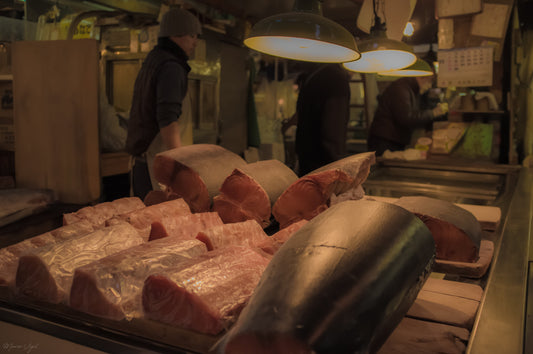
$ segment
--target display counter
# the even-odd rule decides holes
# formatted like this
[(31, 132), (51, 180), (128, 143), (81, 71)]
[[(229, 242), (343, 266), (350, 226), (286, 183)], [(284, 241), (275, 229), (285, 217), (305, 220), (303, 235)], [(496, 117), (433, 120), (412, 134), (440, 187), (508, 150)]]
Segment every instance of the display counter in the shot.
[[(493, 260), (487, 273), (483, 278), (475, 280), (457, 277), (452, 280), (477, 283), (483, 287), (484, 292), (467, 347), (467, 353), (508, 352), (521, 353), (525, 342), (526, 293), (528, 272), (528, 256), (533, 200), (531, 189), (533, 182), (533, 171), (519, 166), (497, 165), (445, 164), (428, 161), (418, 162), (378, 161), (364, 185), (367, 195), (394, 198), (409, 195), (425, 195), (464, 204), (499, 207), (501, 211), (501, 220), (490, 234), (495, 246)], [(19, 300), (7, 291), (1, 291), (0, 296), (0, 320), (23, 330), (29, 329), (46, 334), (59, 340), (66, 340), (89, 348), (106, 352), (154, 352), (205, 353), (221, 337), (204, 335), (144, 320), (122, 321), (105, 320), (77, 312), (63, 305), (51, 305)]]

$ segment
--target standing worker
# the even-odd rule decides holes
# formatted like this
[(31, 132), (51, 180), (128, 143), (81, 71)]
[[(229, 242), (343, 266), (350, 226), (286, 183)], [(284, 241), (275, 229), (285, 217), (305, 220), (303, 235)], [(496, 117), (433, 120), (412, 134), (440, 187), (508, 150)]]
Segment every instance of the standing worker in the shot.
[(298, 159), (298, 175), (302, 176), (324, 165), (345, 157), (346, 151), (346, 139), (349, 117), (350, 91), (349, 83), (351, 75), (339, 64), (309, 64), (313, 67), (303, 79), (301, 84), (297, 102), (297, 124), (295, 148)]
[(410, 142), (413, 132), (418, 128), (425, 128), (435, 120), (439, 119), (447, 113), (447, 104), (439, 103), (432, 109), (424, 109), (422, 106), (422, 95), (432, 87), (434, 75), (431, 76), (413, 77), (405, 77), (392, 82), (378, 98), (378, 106), (376, 111), (369, 131), (368, 144), (369, 151), (376, 151), (376, 156), (381, 156), (386, 150), (395, 151), (403, 151)]
[(161, 19), (157, 45), (149, 52), (139, 72), (135, 82), (126, 143), (126, 151), (134, 157), (134, 164), (132, 170), (132, 185), (133, 195), (143, 199), (149, 191), (158, 189), (158, 185), (153, 176), (152, 170), (153, 160), (157, 153), (193, 143), (190, 99), (187, 94), (188, 74), (191, 69), (187, 62), (189, 58), (194, 52), (201, 29), (201, 25), (198, 19), (189, 11), (179, 8), (168, 10)]

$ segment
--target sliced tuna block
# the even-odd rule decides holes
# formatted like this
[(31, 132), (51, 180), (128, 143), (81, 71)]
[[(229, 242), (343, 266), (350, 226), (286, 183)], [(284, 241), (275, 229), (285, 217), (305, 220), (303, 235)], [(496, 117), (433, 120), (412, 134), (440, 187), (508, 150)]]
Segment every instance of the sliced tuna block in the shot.
[(304, 219), (299, 221), (292, 224), (285, 228), (280, 230), (271, 236), (270, 235), (269, 239), (259, 244), (258, 247), (268, 254), (272, 255), (277, 252), (282, 245), (297, 231), (309, 221)]
[(166, 151), (155, 156), (153, 168), (156, 180), (167, 187), (170, 191), (176, 193), (187, 202), (193, 212), (206, 212), (211, 210), (212, 198), (219, 193), (220, 188), (225, 178), (229, 176), (235, 168), (246, 166), (246, 161), (238, 155), (218, 145), (206, 144), (195, 144)]
[(271, 208), (274, 203), (287, 187), (298, 179), (297, 175), (287, 166), (278, 160), (261, 160), (236, 169), (224, 181), (220, 189), (220, 194), (213, 198), (213, 210), (217, 211), (225, 223), (231, 223), (249, 220), (255, 220), (264, 228), (270, 224)]
[(259, 244), (270, 241), (270, 239), (261, 226), (254, 220), (247, 220), (247, 221), (225, 224), (211, 228), (207, 230), (199, 232), (196, 238), (206, 244), (208, 250), (212, 250), (232, 245), (245, 245), (251, 247), (258, 247)]
[(324, 166), (300, 178), (290, 185), (277, 200), (273, 206), (272, 213), (282, 228), (302, 219), (310, 220), (325, 210), (330, 206), (330, 201), (333, 196), (346, 195), (351, 191), (356, 189), (365, 181), (369, 174), (371, 165), (375, 163), (375, 152), (368, 152), (350, 156)]
[(145, 317), (159, 322), (203, 333), (215, 335), (219, 333), (234, 321), (251, 295), (268, 263), (268, 259), (248, 247), (240, 246), (234, 246), (211, 251), (185, 262), (174, 268), (168, 268), (160, 274), (150, 275), (145, 281), (142, 293), (142, 301)]
[(481, 226), (479, 222), (472, 213), (451, 202), (423, 196), (401, 197), (394, 203), (404, 208), (413, 213), (421, 219), (431, 231), (436, 245), (436, 258), (442, 260), (464, 262), (476, 262), (478, 258), (482, 234)]
[(93, 224), (85, 220), (79, 222), (57, 228), (48, 232), (32, 237), (18, 243), (0, 249), (0, 286), (7, 286), (12, 287), (14, 284), (19, 257), (24, 253), (37, 248), (63, 241), (71, 237), (84, 235), (91, 232), (95, 229)]
[(181, 198), (180, 198), (142, 208), (126, 213), (118, 215), (106, 221), (106, 226), (127, 222), (134, 226), (143, 237), (147, 240), (149, 239), (150, 235), (151, 226), (153, 222), (162, 220), (165, 217), (177, 217), (191, 214), (191, 210), (185, 201)]
[(69, 296), (72, 279), (75, 269), (99, 259), (120, 251), (143, 243), (143, 239), (134, 227), (126, 223), (115, 225), (98, 229), (88, 234), (71, 238), (62, 242), (38, 248), (20, 257), (16, 274), (16, 290), (18, 294), (52, 303), (66, 302)]
[(117, 320), (142, 317), (141, 293), (144, 282), (147, 276), (154, 272), (158, 272), (168, 267), (175, 266), (181, 262), (207, 252), (205, 244), (195, 239), (181, 240), (174, 237), (167, 238), (141, 244), (116, 253), (76, 269), (74, 275), (70, 295), (69, 305), (73, 308), (97, 316)]
[(236, 322), (220, 341), (216, 349), (228, 354), (241, 353), (375, 353), (406, 314), (431, 271), (434, 260), (435, 246), (431, 234), (425, 225), (416, 217), (402, 208), (392, 204), (360, 200), (336, 204), (310, 221), (293, 234), (273, 256), (252, 296)]
[(148, 192), (143, 201), (146, 206), (149, 206), (171, 200), (177, 199), (181, 198), (177, 194), (170, 191), (164, 190), (166, 191), (160, 190), (153, 190)]
[(200, 213), (185, 215), (177, 217), (165, 217), (158, 221), (154, 221), (151, 226), (149, 241), (171, 236), (179, 236), (183, 239), (194, 239), (199, 232), (209, 229), (213, 227), (223, 225), (222, 221), (217, 212), (206, 212), (204, 213)]
[(145, 207), (145, 204), (137, 197), (125, 197), (109, 202), (100, 203), (93, 206), (84, 207), (73, 213), (68, 213), (63, 215), (63, 224), (68, 225), (82, 220), (86, 220), (98, 227), (103, 227), (106, 220), (116, 215), (122, 214)]

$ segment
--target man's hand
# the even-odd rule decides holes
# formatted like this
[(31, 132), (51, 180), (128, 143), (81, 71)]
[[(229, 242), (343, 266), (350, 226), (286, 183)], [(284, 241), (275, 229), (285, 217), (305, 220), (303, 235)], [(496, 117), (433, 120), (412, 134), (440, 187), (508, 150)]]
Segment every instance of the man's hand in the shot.
[(448, 104), (446, 103), (438, 103), (436, 107), (432, 110), (433, 112), (434, 117), (438, 117), (444, 115), (448, 112)]

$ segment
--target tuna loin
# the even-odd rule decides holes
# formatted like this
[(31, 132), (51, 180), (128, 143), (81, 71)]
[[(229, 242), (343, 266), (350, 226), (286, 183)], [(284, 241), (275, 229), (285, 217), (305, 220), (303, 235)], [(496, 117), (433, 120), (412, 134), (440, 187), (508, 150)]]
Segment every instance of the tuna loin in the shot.
[(144, 243), (106, 257), (76, 269), (74, 275), (70, 295), (69, 305), (78, 310), (97, 316), (118, 320), (125, 318), (141, 317), (142, 313), (141, 299), (142, 287), (147, 276), (168, 267), (174, 266), (186, 260), (207, 252), (206, 245), (196, 239), (184, 240), (176, 240), (173, 236), (155, 241)]
[(348, 191), (356, 189), (365, 181), (369, 174), (371, 165), (375, 162), (375, 152), (368, 152), (350, 156), (324, 166), (298, 179), (287, 188), (274, 204), (272, 211), (274, 217), (279, 223), (282, 228), (302, 219), (310, 220), (311, 219), (325, 210), (329, 207), (331, 197), (347, 193)]
[(116, 215), (122, 214), (145, 207), (145, 204), (137, 197), (126, 197), (117, 199), (111, 202), (105, 202), (97, 204), (93, 206), (89, 206), (82, 208), (75, 212), (69, 213), (63, 215), (63, 224), (68, 225), (83, 220), (90, 222), (97, 227), (101, 227), (105, 226), (105, 221), (110, 218)]
[(268, 259), (251, 249), (243, 246), (234, 246), (211, 251), (182, 263), (176, 267), (166, 269), (160, 274), (150, 275), (145, 281), (142, 293), (142, 300), (145, 316), (150, 319), (171, 325), (208, 334), (217, 334), (234, 322), (235, 318), (251, 295), (268, 263)]
[(303, 226), (275, 253), (252, 296), (233, 327), (219, 342), (218, 349), (228, 354), (245, 353), (371, 353), (376, 352), (407, 312), (430, 273), (434, 260), (435, 245), (428, 229), (418, 218), (404, 209), (391, 204), (371, 201), (357, 200), (336, 204)]
[(71, 238), (63, 242), (39, 248), (28, 254), (24, 254), (20, 257), (16, 275), (16, 289), (19, 294), (52, 303), (59, 303), (68, 300), (72, 279), (75, 269), (111, 254), (142, 243), (143, 239), (133, 226), (123, 223), (99, 229), (91, 233), (82, 236)]
[(203, 213), (199, 213), (174, 217), (165, 217), (158, 221), (152, 222), (149, 241), (171, 236), (179, 236), (183, 239), (194, 239), (199, 232), (209, 229), (213, 227), (223, 225), (222, 220), (216, 212), (207, 212)]
[(434, 198), (418, 196), (400, 198), (394, 203), (413, 213), (421, 219), (431, 231), (436, 245), (436, 258), (442, 260), (462, 262), (476, 262), (478, 259), (482, 233), (481, 225), (472, 213), (450, 202)]
[(158, 154), (154, 159), (153, 167), (156, 180), (167, 187), (171, 191), (181, 196), (188, 204), (193, 212), (205, 212), (210, 211), (212, 199), (218, 192), (225, 178), (235, 169), (246, 165), (246, 161), (236, 154), (218, 145), (206, 144), (195, 144), (166, 151)]
[(139, 209), (123, 214), (118, 215), (106, 221), (106, 226), (114, 225), (125, 222), (129, 223), (134, 226), (145, 239), (146, 241), (150, 238), (151, 226), (153, 222), (162, 220), (165, 217), (177, 217), (191, 214), (191, 210), (185, 201), (181, 198), (180, 198), (153, 205)]
[(206, 244), (208, 250), (212, 250), (232, 245), (245, 245), (252, 248), (256, 247), (260, 244), (270, 241), (269, 237), (258, 223), (254, 219), (241, 222), (225, 224), (197, 233), (199, 234), (195, 237)]
[(0, 286), (6, 286), (13, 287), (15, 279), (19, 258), (22, 254), (34, 249), (63, 241), (71, 237), (84, 235), (90, 232), (94, 231), (94, 225), (88, 221), (84, 220), (57, 228), (48, 232), (32, 237), (18, 243), (0, 249)]
[(298, 179), (297, 175), (287, 166), (278, 160), (263, 160), (235, 169), (224, 181), (220, 189), (220, 194), (214, 197), (213, 202), (213, 210), (217, 211), (225, 223), (239, 222), (252, 219), (257, 221), (264, 228), (270, 224), (271, 208), (274, 203), (286, 188), (291, 184)]

